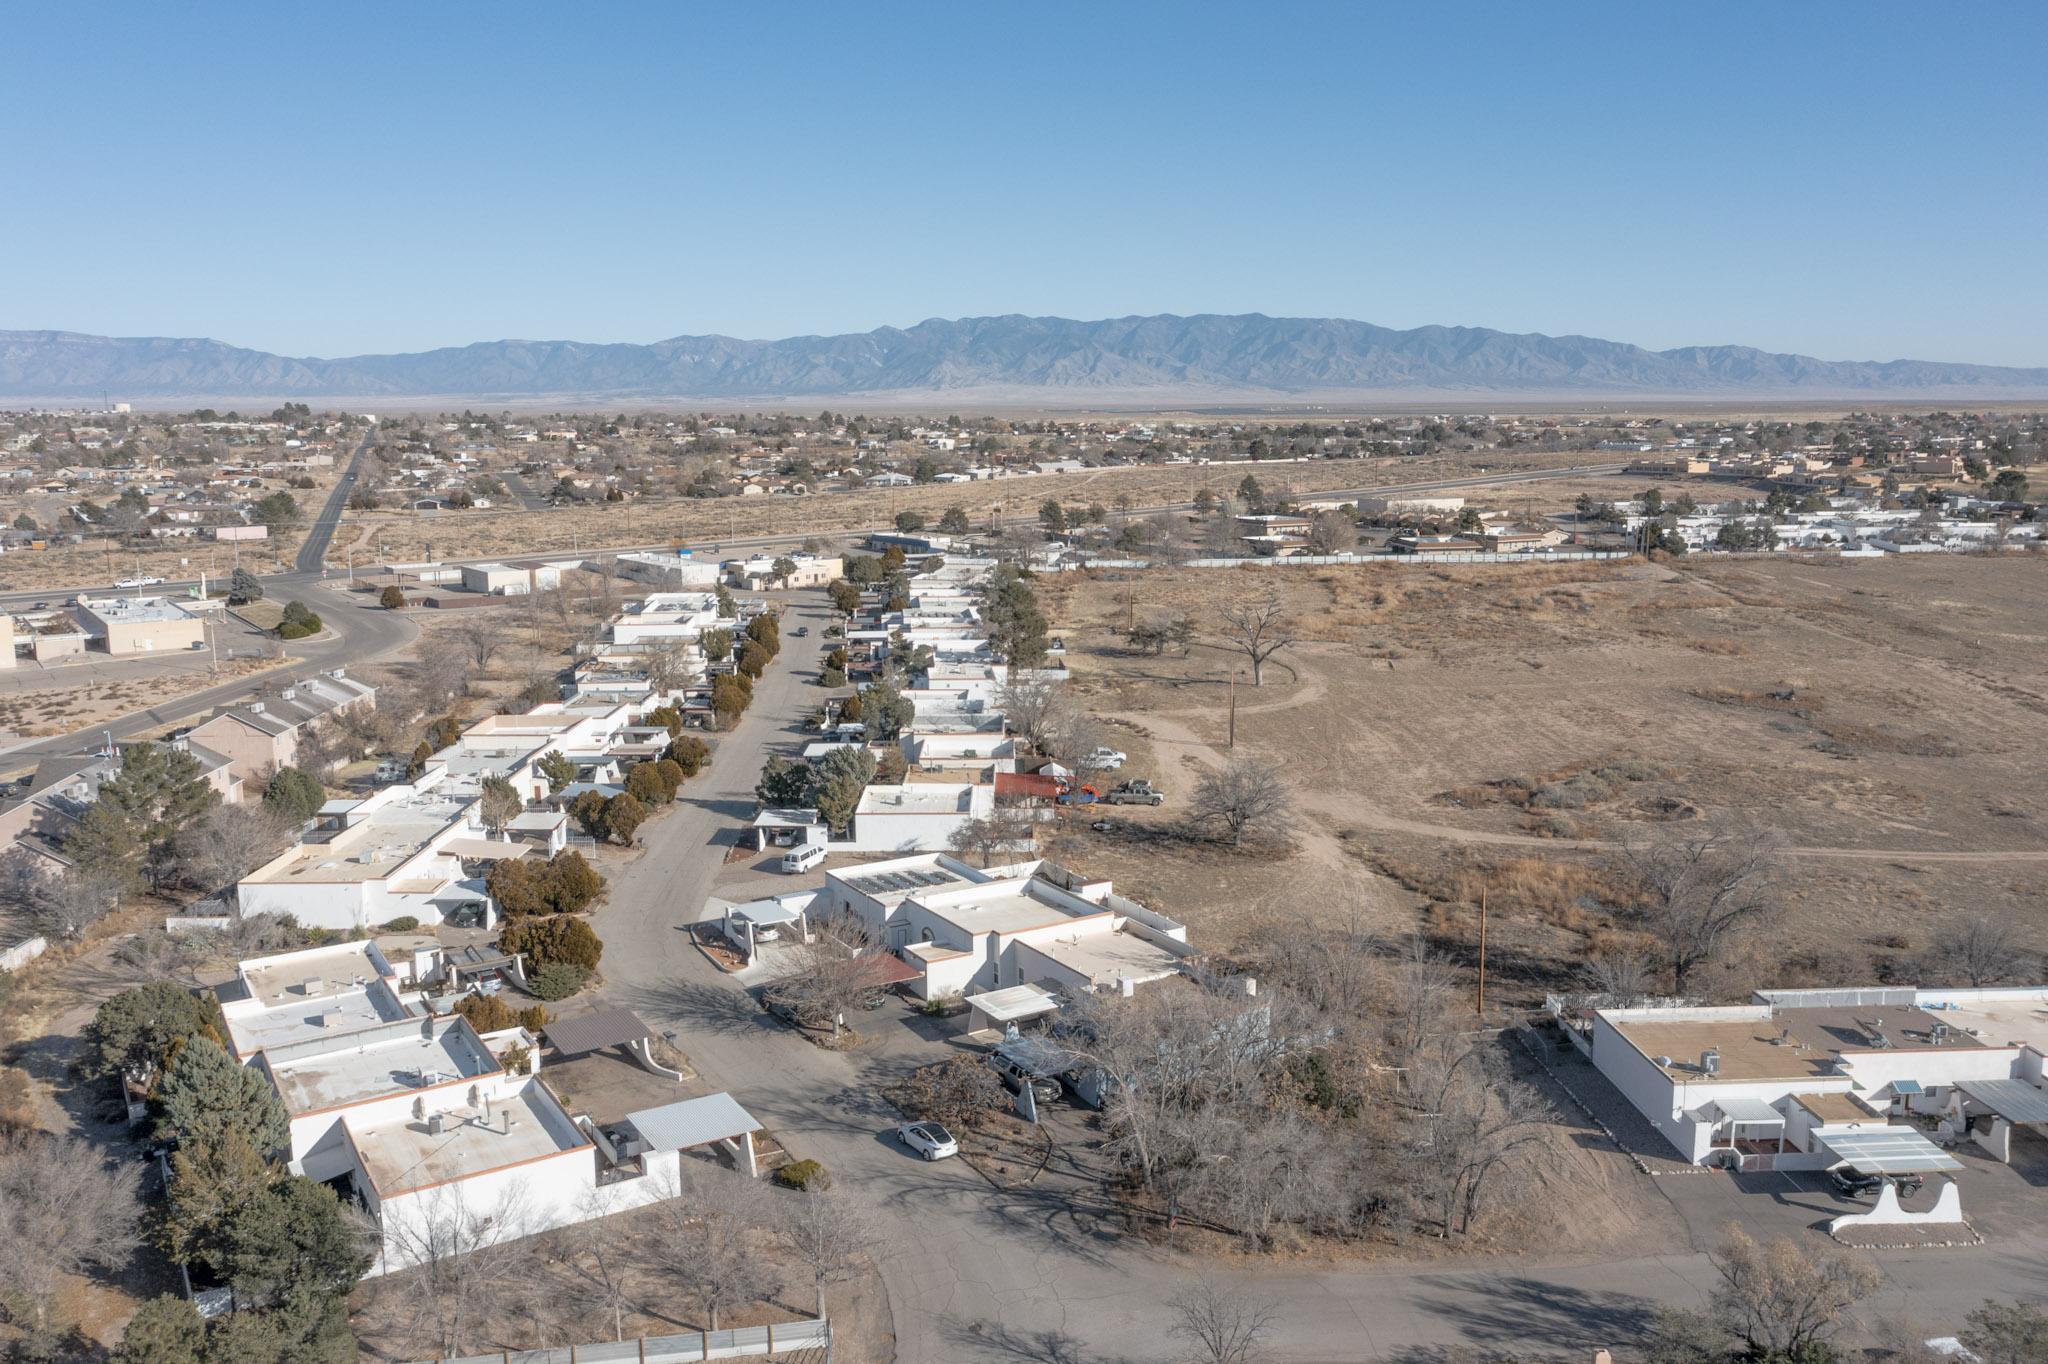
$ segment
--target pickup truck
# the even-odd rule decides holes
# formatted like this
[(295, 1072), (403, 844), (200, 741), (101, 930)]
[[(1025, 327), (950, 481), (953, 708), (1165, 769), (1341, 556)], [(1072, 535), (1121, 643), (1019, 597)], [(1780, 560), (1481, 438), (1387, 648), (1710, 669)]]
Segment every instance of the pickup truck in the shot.
[(1163, 804), (1163, 793), (1154, 788), (1147, 779), (1135, 779), (1120, 784), (1113, 788), (1103, 797), (1104, 803), (1115, 805), (1137, 804), (1157, 807)]

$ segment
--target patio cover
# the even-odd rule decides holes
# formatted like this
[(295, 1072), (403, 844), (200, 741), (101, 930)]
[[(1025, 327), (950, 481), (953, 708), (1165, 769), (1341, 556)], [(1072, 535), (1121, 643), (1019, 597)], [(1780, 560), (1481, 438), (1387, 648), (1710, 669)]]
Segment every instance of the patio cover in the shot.
[(733, 919), (751, 924), (758, 928), (794, 923), (803, 917), (803, 909), (772, 899), (749, 902), (732, 907), (728, 912)]
[(499, 842), (493, 840), (477, 838), (454, 838), (442, 847), (441, 852), (466, 860), (498, 860), (522, 857), (528, 850), (525, 845)]
[(969, 996), (965, 1000), (971, 1007), (999, 1024), (1023, 1020), (1055, 1012), (1059, 1006), (1057, 1000), (1050, 991), (1039, 985), (1028, 983)]
[(1849, 1165), (1862, 1172), (1873, 1174), (1899, 1174), (1963, 1169), (1962, 1165), (1915, 1129), (1892, 1127), (1837, 1133), (1820, 1132), (1815, 1135), (1816, 1144), (1839, 1164)]
[(1996, 1114), (2015, 1124), (2048, 1124), (2048, 1094), (2023, 1080), (2011, 1079), (1958, 1081), (1956, 1088), (1968, 1098), (1990, 1109)]
[(1731, 1095), (1714, 1099), (1708, 1106), (1715, 1110), (1723, 1121), (1728, 1121), (1747, 1126), (1785, 1126), (1785, 1116), (1761, 1100), (1752, 1097)]
[(731, 1139), (762, 1130), (762, 1124), (726, 1093), (720, 1092), (628, 1114), (625, 1120), (651, 1149), (656, 1151), (679, 1150)]
[(551, 1022), (545, 1026), (544, 1033), (549, 1043), (565, 1056), (576, 1056), (614, 1046), (628, 1045), (644, 1041), (651, 1036), (651, 1030), (628, 1009), (612, 1008), (570, 1019)]

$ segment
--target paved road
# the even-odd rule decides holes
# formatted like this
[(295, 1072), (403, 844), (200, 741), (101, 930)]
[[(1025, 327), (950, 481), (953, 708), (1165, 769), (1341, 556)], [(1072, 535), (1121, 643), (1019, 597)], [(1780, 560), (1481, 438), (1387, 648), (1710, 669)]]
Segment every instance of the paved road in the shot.
[[(294, 574), (268, 579), (274, 596), (299, 598), (321, 616), (326, 629), (322, 635), (285, 646), (292, 667), (205, 687), (90, 729), (92, 743), (109, 731), (116, 740), (133, 738), (210, 713), (214, 709), (285, 684), (287, 680), (339, 667), (356, 666), (399, 650), (417, 638), (419, 630), (406, 615), (377, 608), (372, 597), (347, 594), (321, 586), (318, 580)], [(74, 733), (31, 742), (0, 753), (0, 777), (26, 770), (43, 758), (78, 753), (87, 735)]]
[[(685, 931), (713, 890), (788, 888), (782, 877), (722, 865), (730, 832), (753, 815), (752, 784), (773, 746), (793, 743), (818, 694), (811, 686), (827, 617), (815, 594), (794, 594), (786, 622), (812, 626), (808, 641), (785, 632), (786, 647), (739, 728), (721, 739), (713, 768), (686, 787), (686, 805), (647, 827), (647, 852), (619, 872), (595, 925), (605, 941), (606, 1002), (624, 1003), (675, 1038), (709, 1085), (730, 1090), (798, 1155), (822, 1160), (876, 1221), (878, 1253), (894, 1319), (899, 1359), (909, 1364), (1153, 1364), (1166, 1353), (1164, 1303), (1201, 1265), (1121, 1240), (1078, 1194), (1085, 1183), (1049, 1176), (1024, 1194), (997, 1194), (964, 1162), (921, 1163), (883, 1136), (897, 1119), (877, 1097), (892, 1078), (939, 1053), (917, 1033), (917, 1019), (885, 1011), (868, 1022), (876, 1037), (850, 1056), (823, 1052), (761, 1013), (749, 997), (691, 948)], [(1711, 1265), (1690, 1238), (1716, 1239), (1719, 1226), (1691, 1230), (1684, 1209), (1673, 1208), (1671, 1254), (1623, 1259), (1577, 1257), (1559, 1250), (1522, 1262), (1352, 1264), (1324, 1267), (1233, 1262), (1208, 1268), (1281, 1304), (1273, 1358), (1295, 1364), (1416, 1356), (1450, 1347), (1580, 1354), (1639, 1339), (1658, 1305), (1698, 1306), (1714, 1280)], [(2040, 1294), (2041, 1243), (1887, 1254), (1876, 1259), (1886, 1282), (1867, 1319), (1909, 1309), (1919, 1322), (1949, 1331), (1984, 1297)]]
[(373, 425), (365, 434), (308, 533), (296, 560), (297, 572), (317, 575), (323, 569), (326, 552), (357, 482), (361, 465), (375, 437), (377, 428)]

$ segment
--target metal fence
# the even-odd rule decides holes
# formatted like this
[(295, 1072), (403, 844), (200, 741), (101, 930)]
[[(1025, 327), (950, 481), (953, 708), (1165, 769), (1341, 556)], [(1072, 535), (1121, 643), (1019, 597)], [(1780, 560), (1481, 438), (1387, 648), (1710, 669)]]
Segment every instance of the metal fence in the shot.
[(686, 1364), (690, 1361), (719, 1360), (813, 1351), (829, 1362), (831, 1355), (830, 1320), (819, 1318), (712, 1332), (691, 1332), (619, 1342), (596, 1343), (540, 1350), (514, 1351), (417, 1361), (417, 1364)]

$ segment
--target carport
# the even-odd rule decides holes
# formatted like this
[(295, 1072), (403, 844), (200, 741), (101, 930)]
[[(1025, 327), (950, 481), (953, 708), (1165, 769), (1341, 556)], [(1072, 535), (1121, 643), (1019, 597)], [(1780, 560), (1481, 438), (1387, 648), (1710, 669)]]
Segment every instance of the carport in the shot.
[(1959, 1171), (1963, 1165), (1917, 1130), (1904, 1127), (1880, 1127), (1834, 1132), (1823, 1129), (1814, 1133), (1815, 1146), (1831, 1159), (1831, 1167), (1845, 1165), (1867, 1174), (1890, 1175), (1917, 1174)]
[(764, 1126), (727, 1093), (720, 1092), (629, 1114), (620, 1126), (627, 1131), (634, 1153), (673, 1151), (715, 1145), (729, 1150), (751, 1178), (759, 1175), (753, 1138)]
[(546, 1040), (564, 1060), (616, 1046), (621, 1048), (646, 1070), (681, 1082), (682, 1075), (659, 1064), (651, 1055), (651, 1030), (627, 1008), (609, 1008), (573, 1018), (549, 1022), (543, 1030)]
[[(2048, 1128), (2048, 1093), (2021, 1079), (1992, 1079), (1958, 1081), (1952, 1112), (1971, 1139), (2004, 1163), (2010, 1163), (2011, 1131), (2017, 1127), (2031, 1127), (2041, 1131)], [(1972, 1106), (1988, 1111), (1991, 1117), (1988, 1131), (1981, 1133), (1971, 1130)]]
[(813, 891), (726, 906), (720, 918), (724, 938), (745, 958), (747, 966), (755, 963), (762, 944), (781, 940), (785, 929), (790, 929), (796, 942), (809, 942), (811, 935), (806, 911), (817, 897), (818, 892)]
[(1056, 1012), (1060, 1003), (1052, 991), (1037, 983), (1028, 983), (968, 996), (965, 1002), (970, 1006), (969, 1032), (1001, 1029), (1008, 1030), (1022, 1022)]

